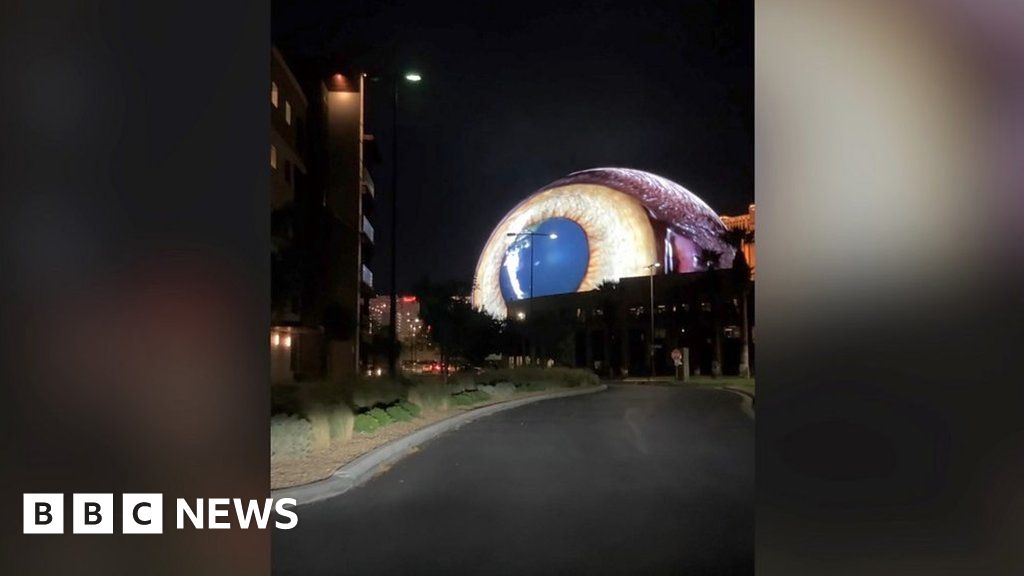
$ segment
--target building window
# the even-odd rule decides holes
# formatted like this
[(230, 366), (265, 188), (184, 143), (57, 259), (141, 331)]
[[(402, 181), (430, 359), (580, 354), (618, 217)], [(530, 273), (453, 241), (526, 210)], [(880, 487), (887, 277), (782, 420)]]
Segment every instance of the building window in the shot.
[(272, 81), (271, 84), (271, 92), (270, 96), (271, 102), (274, 107), (278, 107), (278, 87), (276, 83)]
[(275, 146), (271, 144), (270, 151), (270, 164), (272, 168), (277, 169), (277, 150)]
[(290, 161), (286, 160), (284, 165), (284, 169), (285, 177), (286, 182), (291, 183), (292, 179), (292, 165)]
[(292, 118), (291, 107), (290, 103), (286, 99), (285, 104), (285, 116), (286, 124), (291, 125)]

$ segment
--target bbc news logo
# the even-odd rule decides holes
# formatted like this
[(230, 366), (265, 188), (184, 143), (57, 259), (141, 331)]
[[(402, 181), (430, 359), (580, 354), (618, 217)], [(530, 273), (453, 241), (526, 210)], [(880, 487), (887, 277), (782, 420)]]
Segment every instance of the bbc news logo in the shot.
[[(275, 528), (287, 530), (295, 527), (299, 521), (294, 509), (296, 501), (291, 498), (256, 500), (244, 500), (236, 498), (198, 498), (193, 502), (179, 497), (175, 501), (175, 529), (182, 530), (189, 526), (194, 529), (228, 529), (233, 527), (267, 529), (274, 512), (279, 518), (273, 522)], [(114, 495), (101, 493), (76, 493), (72, 495), (71, 518), (72, 534), (113, 534), (115, 525)], [(158, 493), (126, 493), (121, 495), (120, 534), (162, 534), (164, 525), (163, 516), (163, 495)], [(63, 534), (65, 527), (64, 493), (25, 493), (23, 497), (23, 534)], [(236, 523), (231, 522), (232, 513)]]

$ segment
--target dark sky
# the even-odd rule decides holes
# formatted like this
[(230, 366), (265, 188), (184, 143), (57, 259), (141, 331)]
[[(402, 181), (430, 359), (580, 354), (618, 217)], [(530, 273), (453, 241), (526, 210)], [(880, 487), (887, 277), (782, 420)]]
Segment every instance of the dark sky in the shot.
[[(400, 102), (398, 287), (407, 291), (425, 273), (435, 280), (471, 280), (477, 258), (492, 228), (512, 207), (536, 189), (573, 171), (600, 166), (630, 167), (651, 171), (685, 185), (721, 214), (742, 213), (753, 199), (753, 2), (548, 1), (488, 2), (400, 1), (285, 2), (273, 2), (272, 39), (288, 58), (326, 58), (356, 69), (417, 70), (425, 81), (403, 85)], [(391, 108), (388, 86), (371, 85), (367, 98), (367, 131), (377, 135), (384, 161), (371, 169), (378, 189), (377, 250), (373, 265), (378, 292), (388, 291), (389, 264)]]

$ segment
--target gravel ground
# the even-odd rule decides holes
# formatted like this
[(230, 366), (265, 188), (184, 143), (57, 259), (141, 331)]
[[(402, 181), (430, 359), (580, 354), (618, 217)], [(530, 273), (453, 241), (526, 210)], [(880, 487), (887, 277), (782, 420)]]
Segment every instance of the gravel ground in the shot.
[[(277, 489), (303, 485), (327, 478), (343, 465), (376, 448), (407, 435), (436, 422), (449, 418), (468, 410), (502, 402), (507, 400), (477, 404), (471, 407), (454, 407), (447, 410), (430, 410), (424, 409), (419, 417), (409, 422), (397, 422), (379, 429), (371, 434), (354, 433), (351, 442), (334, 442), (328, 450), (312, 453), (302, 458), (280, 459), (271, 459), (271, 489)], [(515, 394), (509, 401), (548, 393), (548, 391)]]

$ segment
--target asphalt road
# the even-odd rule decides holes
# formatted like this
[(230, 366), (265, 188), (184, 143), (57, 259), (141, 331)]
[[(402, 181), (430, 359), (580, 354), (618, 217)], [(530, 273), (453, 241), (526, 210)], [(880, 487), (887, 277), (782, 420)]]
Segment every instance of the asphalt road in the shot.
[(273, 574), (373, 574), (518, 574), (752, 574), (754, 569), (754, 422), (740, 410), (741, 397), (718, 390), (625, 384), (601, 393), (539, 402), (489, 416), (442, 435), (367, 484), (332, 499), (300, 507), (297, 528), (273, 533)]

